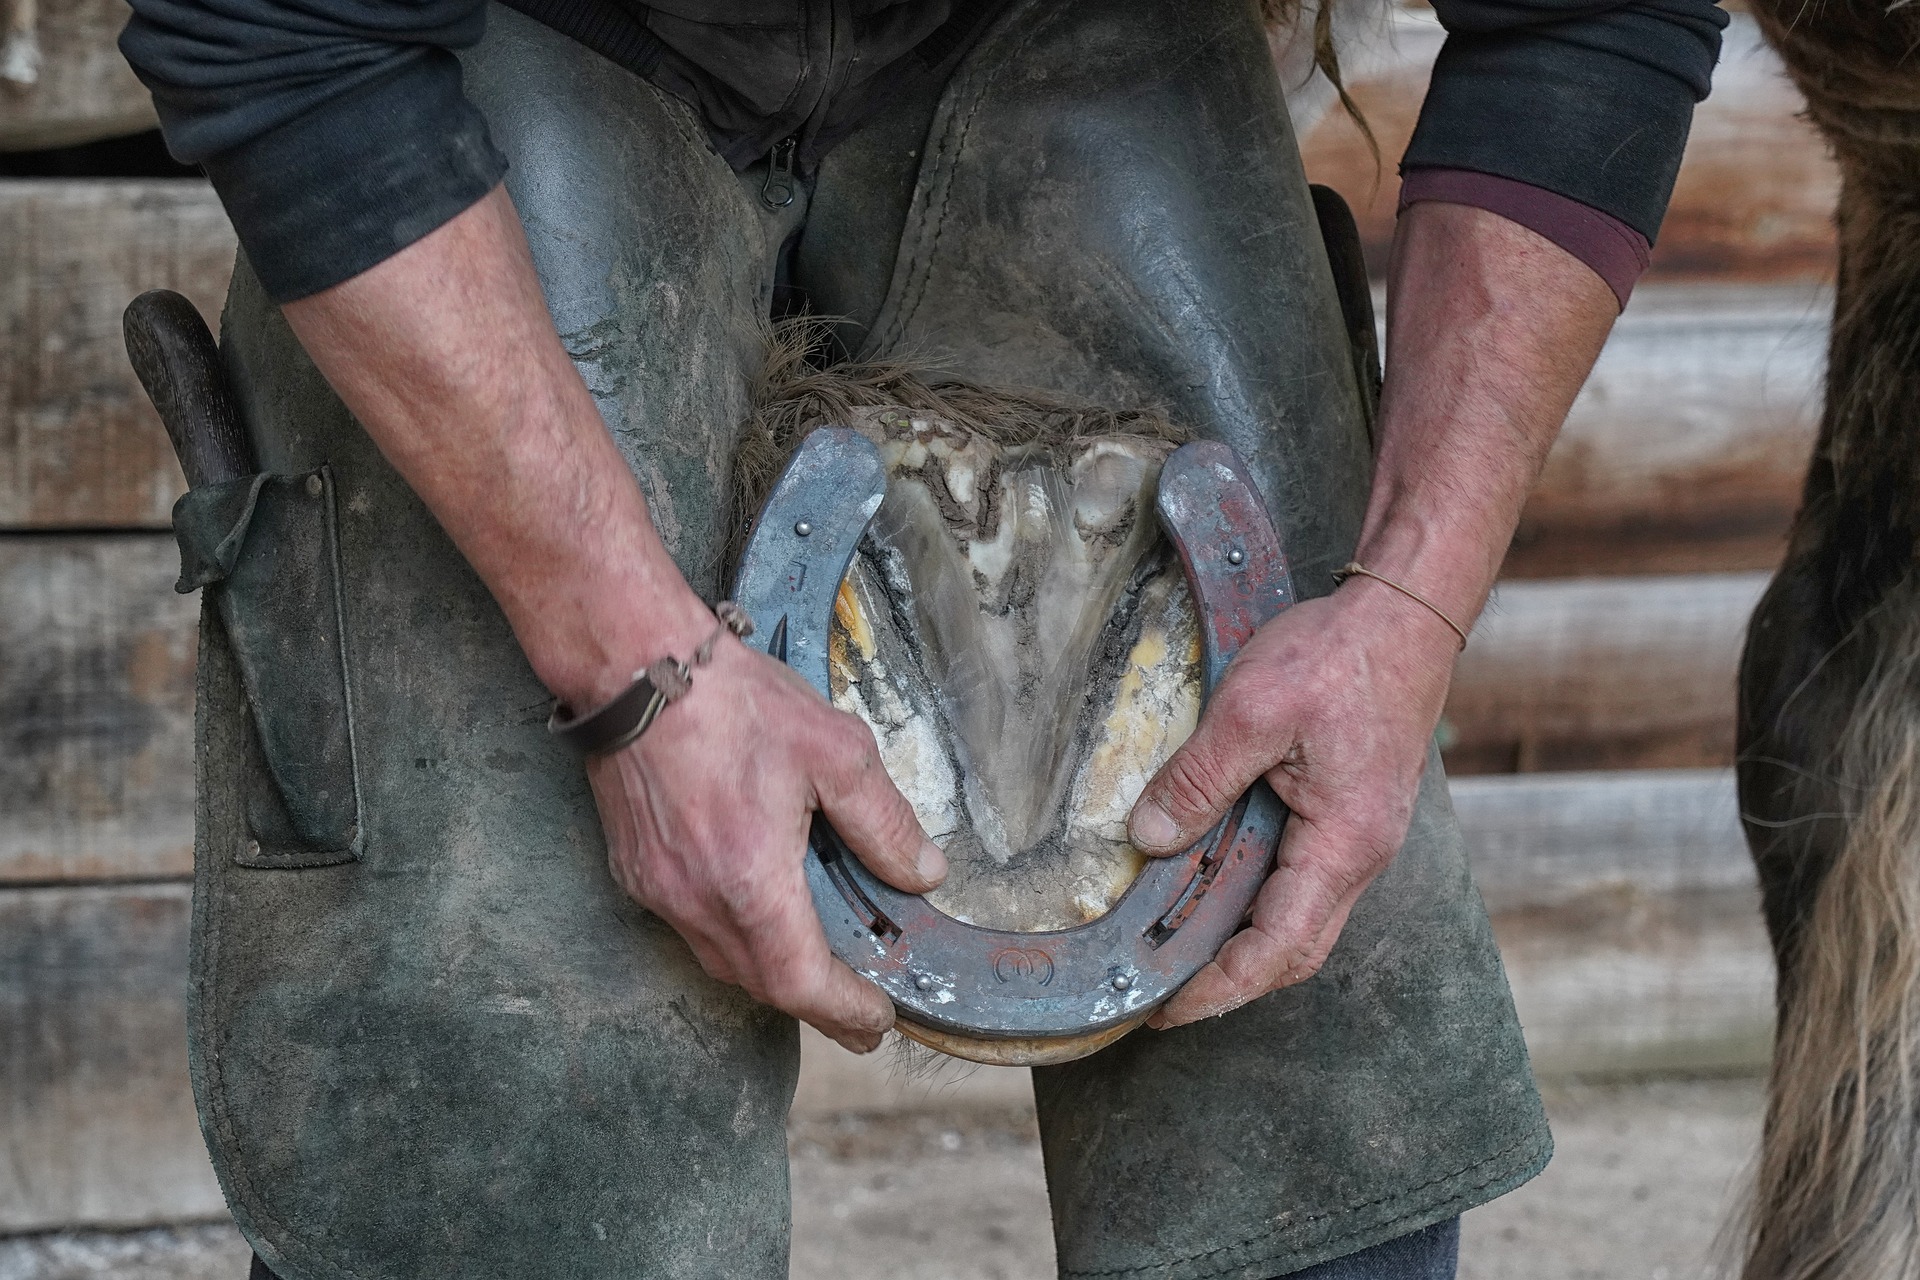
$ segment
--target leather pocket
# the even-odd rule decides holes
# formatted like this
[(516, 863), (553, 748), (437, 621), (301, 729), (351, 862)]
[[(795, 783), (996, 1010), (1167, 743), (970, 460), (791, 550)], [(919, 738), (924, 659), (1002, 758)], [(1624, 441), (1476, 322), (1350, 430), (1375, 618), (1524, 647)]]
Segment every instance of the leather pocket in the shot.
[(344, 644), (344, 617), (333, 475), (325, 466), (305, 475), (256, 475), (193, 489), (176, 504), (172, 518), (183, 561), (177, 591), (205, 590), (237, 661), (249, 706), (258, 766), (248, 770), (247, 823), (250, 837), (234, 855), (240, 865), (269, 868), (315, 867), (357, 860), (363, 840), (349, 669)]

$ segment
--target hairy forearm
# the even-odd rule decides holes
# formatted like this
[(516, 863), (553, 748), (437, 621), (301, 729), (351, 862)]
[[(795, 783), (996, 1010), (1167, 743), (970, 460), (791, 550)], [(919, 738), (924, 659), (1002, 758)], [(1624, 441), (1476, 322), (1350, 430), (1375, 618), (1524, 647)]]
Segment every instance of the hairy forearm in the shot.
[(551, 324), (515, 210), (502, 187), (481, 202), (382, 264), (333, 288), (284, 307), (286, 316), (315, 363), (493, 591), (539, 676), (557, 696), (577, 706), (594, 705), (620, 691), (632, 671), (667, 652), (685, 654), (712, 626), (712, 618), (681, 578), (649, 520), (645, 500)]
[[(1367, 567), (1419, 591), (1468, 626), (1484, 605), (1524, 504), (1558, 430), (1609, 331), (1618, 304), (1605, 282), (1578, 259), (1526, 228), (1478, 208), (1422, 202), (1405, 210), (1396, 236), (1389, 283), (1387, 380), (1382, 393), (1376, 477), (1357, 556)], [(1428, 614), (1427, 630), (1442, 625)]]
[[(1453, 629), (1422, 605), (1368, 577), (1355, 576), (1330, 596), (1302, 601), (1259, 628), (1228, 668), (1191, 735), (1150, 783), (1129, 820), (1134, 842), (1152, 853), (1174, 853), (1208, 830), (1255, 778), (1264, 778), (1291, 813), (1272, 875), (1252, 905), (1249, 924), (1152, 1021), (1163, 1028), (1217, 1015), (1320, 970), (1364, 889), (1393, 859), (1406, 837), (1434, 728), (1441, 714), (1457, 642)], [(1388, 377), (1381, 404), (1377, 472), (1357, 557), (1367, 567), (1418, 592), (1468, 626), (1486, 599), (1530, 485), (1611, 324), (1615, 296), (1594, 271), (1535, 233), (1477, 208), (1422, 202), (1402, 215), (1390, 279)]]

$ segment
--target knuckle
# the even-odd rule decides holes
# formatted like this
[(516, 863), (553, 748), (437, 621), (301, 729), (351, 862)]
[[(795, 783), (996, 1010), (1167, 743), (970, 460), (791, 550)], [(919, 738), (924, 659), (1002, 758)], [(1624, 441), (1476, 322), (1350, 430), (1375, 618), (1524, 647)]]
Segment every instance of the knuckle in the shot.
[(651, 860), (628, 854), (623, 855), (610, 852), (607, 861), (610, 873), (618, 886), (628, 897), (664, 917), (671, 917), (675, 912), (679, 896), (675, 881)]
[(686, 932), (681, 935), (694, 955), (696, 962), (707, 975), (717, 981), (731, 985), (740, 985), (738, 970), (717, 946), (696, 932)]
[(796, 972), (793, 966), (776, 966), (760, 980), (766, 994), (756, 997), (776, 1007), (788, 1010), (809, 1006), (813, 992), (813, 984)]
[(1222, 1010), (1240, 1007), (1273, 989), (1275, 978), (1263, 972), (1259, 974), (1240, 976), (1229, 975), (1221, 1002)]
[(894, 844), (899, 852), (916, 852), (923, 833), (918, 817), (910, 802), (896, 792), (887, 798), (881, 809), (879, 824), (883, 838)]
[(1263, 735), (1273, 732), (1284, 701), (1282, 682), (1263, 669), (1256, 667), (1243, 667), (1230, 670), (1221, 690), (1209, 707), (1218, 706), (1224, 727), (1244, 735)]
[(1285, 947), (1277, 947), (1272, 937), (1257, 927), (1240, 936), (1244, 941), (1231, 955), (1223, 954), (1220, 960), (1221, 971), (1240, 1001), (1259, 996), (1272, 989), (1286, 969), (1287, 955)]
[(1214, 730), (1228, 740), (1237, 744), (1262, 736), (1266, 732), (1267, 707), (1258, 700), (1247, 696), (1244, 683), (1235, 687), (1230, 697), (1216, 697), (1209, 706)]
[(1357, 833), (1356, 846), (1359, 857), (1344, 861), (1335, 869), (1349, 878), (1342, 888), (1350, 888), (1371, 878), (1393, 860), (1405, 838), (1406, 824), (1387, 820), (1370, 823)]
[(750, 877), (738, 875), (721, 875), (713, 878), (707, 886), (707, 892), (720, 915), (740, 927), (750, 929), (765, 913), (764, 894), (759, 883)]
[(1324, 955), (1315, 955), (1311, 945), (1294, 942), (1279, 943), (1264, 956), (1257, 973), (1244, 974), (1239, 984), (1248, 1000), (1285, 987), (1313, 975), (1324, 961)]
[(1317, 975), (1323, 967), (1328, 957), (1328, 951), (1316, 948), (1310, 951), (1300, 951), (1278, 977), (1274, 984), (1275, 988), (1293, 985), (1307, 980)]
[(610, 851), (607, 860), (609, 872), (621, 891), (631, 898), (644, 904), (647, 904), (647, 896), (644, 892), (638, 870), (630, 864), (630, 860)]
[(827, 973), (816, 957), (789, 954), (763, 958), (762, 982), (768, 994), (762, 1000), (789, 1012), (815, 1011), (824, 1007), (827, 988)]
[(1329, 893), (1335, 901), (1340, 901), (1361, 888), (1377, 873), (1378, 865), (1371, 857), (1363, 861), (1359, 859), (1340, 859), (1331, 861), (1320, 870)]
[(833, 715), (830, 745), (846, 764), (863, 768), (877, 753), (877, 743), (869, 726), (857, 716), (846, 712), (837, 712)]
[(1215, 751), (1202, 748), (1177, 752), (1161, 773), (1161, 795), (1177, 809), (1193, 812), (1208, 810), (1229, 798), (1236, 788), (1231, 774)]

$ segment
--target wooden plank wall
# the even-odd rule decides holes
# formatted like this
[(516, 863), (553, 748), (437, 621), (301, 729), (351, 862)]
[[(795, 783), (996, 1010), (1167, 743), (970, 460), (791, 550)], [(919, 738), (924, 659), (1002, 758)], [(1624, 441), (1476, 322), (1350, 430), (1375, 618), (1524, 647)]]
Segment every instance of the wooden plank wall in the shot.
[[(1545, 1073), (1754, 1067), (1766, 1051), (1770, 974), (1734, 815), (1730, 776), (1732, 670), (1745, 617), (1779, 551), (1818, 411), (1833, 176), (1749, 20), (1736, 13), (1718, 90), (1701, 114), (1656, 264), (1579, 401), (1528, 511), (1499, 594), (1462, 662), (1444, 733), (1455, 793), (1538, 1064)], [(173, 1220), (220, 1211), (185, 1088), (183, 962), (188, 906), (193, 599), (175, 596), (166, 516), (181, 479), (120, 351), (118, 311), (140, 289), (170, 285), (215, 315), (234, 247), (217, 202), (202, 183), (76, 180), (0, 182), (0, 784), (0, 1231)], [(1350, 78), (1391, 159), (1409, 131), (1437, 38), (1429, 16), (1400, 10), (1391, 47), (1355, 50)], [(72, 111), (59, 104), (91, 82), (87, 72), (27, 95), (0, 93), (0, 149), (101, 134), (136, 121), (106, 89)], [(1311, 174), (1347, 191), (1377, 255), (1391, 233), (1392, 165), (1380, 181), (1349, 123), (1332, 113), (1302, 134)], [(45, 45), (111, 87), (119, 0), (43, 4)], [(950, 1104), (950, 1088), (913, 1098), (814, 1046), (801, 1096), (807, 1109)], [(967, 1097), (995, 1106), (1017, 1104), (1021, 1085), (989, 1072)]]
[(179, 560), (167, 535), (137, 534), (0, 538), (0, 697), (0, 885), (184, 877), (192, 872), (192, 731), (194, 646), (198, 601), (167, 590)]
[(0, 183), (0, 528), (166, 529), (172, 503), (185, 486), (165, 436), (125, 357), (120, 316), (127, 301), (147, 288), (173, 287), (193, 299), (207, 316), (217, 316), (233, 263), (234, 237), (219, 203), (205, 183), (172, 179), (130, 180), (16, 179)]
[(126, 1226), (218, 1216), (224, 1206), (204, 1151), (186, 1081), (184, 980), (191, 887), (179, 881), (141, 884), (83, 885), (0, 891), (0, 1181), (0, 1233), (78, 1224)]
[[(233, 235), (211, 191), (199, 181), (0, 180), (0, 741), (0, 1233), (80, 1225), (127, 1226), (219, 1216), (224, 1206), (202, 1146), (187, 1081), (185, 961), (191, 897), (193, 673), (198, 599), (172, 592), (179, 561), (165, 522), (183, 483), (159, 424), (125, 361), (118, 317), (127, 300), (147, 287), (178, 288), (215, 316), (234, 257)], [(64, 22), (74, 14), (44, 4), (40, 11)], [(0, 122), (14, 100), (0, 92)]]
[[(157, 123), (150, 97), (114, 46), (130, 12), (125, 0), (38, 0), (31, 27), (15, 39), (29, 41), (38, 57), (9, 59), (17, 77), (0, 78), (0, 150), (28, 150), (73, 145), (152, 128)], [(14, 6), (0, 3), (0, 17)]]
[(1769, 578), (1763, 573), (1525, 579), (1502, 583), (1459, 662), (1441, 738), (1453, 773), (1514, 773), (1603, 768), (1702, 767), (1730, 764), (1733, 748), (1731, 711), (1738, 649), (1746, 620)]
[(1616, 326), (1592, 376), (1578, 397), (1524, 514), (1504, 571), (1509, 579), (1772, 569), (1781, 554), (1818, 424), (1831, 293), (1822, 282), (1678, 283), (1654, 279), (1642, 285)]
[(1758, 895), (1739, 825), (1730, 769), (1556, 773), (1459, 779), (1453, 786), (1454, 801), (1493, 922), (1536, 1070), (1545, 1076), (1593, 1076), (1649, 1072), (1753, 1070), (1765, 1065), (1772, 1027), (1772, 970), (1758, 913)]

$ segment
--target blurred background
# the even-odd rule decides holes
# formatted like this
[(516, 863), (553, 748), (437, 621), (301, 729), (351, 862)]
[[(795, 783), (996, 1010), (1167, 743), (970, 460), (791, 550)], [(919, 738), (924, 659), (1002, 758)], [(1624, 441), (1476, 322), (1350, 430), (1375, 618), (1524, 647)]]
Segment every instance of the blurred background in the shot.
[[(1749, 16), (1735, 11), (1713, 96), (1702, 108), (1650, 275), (1621, 319), (1531, 502), (1494, 603), (1464, 655), (1442, 733), (1454, 792), (1554, 1119), (1560, 1152), (1544, 1177), (1467, 1218), (1461, 1274), (1474, 1280), (1703, 1276), (1716, 1269), (1716, 1237), (1754, 1149), (1771, 1022), (1771, 970), (1730, 777), (1733, 679), (1743, 624), (1780, 553), (1817, 420), (1833, 249), (1834, 172)], [(177, 561), (166, 520), (182, 479), (121, 349), (119, 311), (138, 291), (170, 286), (217, 315), (234, 253), (233, 235), (208, 185), (164, 157), (146, 95), (114, 51), (124, 0), (0, 0), (7, 31), (0, 53), (0, 1280), (240, 1277), (246, 1264), (202, 1148), (186, 1078), (184, 969), (191, 894), (193, 673), (197, 600), (171, 592)], [(811, 1035), (790, 1131), (795, 1165), (794, 1276), (1031, 1280), (1055, 1274), (1025, 1073), (928, 1064), (892, 1052), (858, 1060)], [(1357, 212), (1377, 279), (1392, 227), (1401, 154), (1442, 34), (1424, 5), (1351, 30), (1343, 48), (1349, 86), (1379, 139), (1383, 168), (1339, 109), (1299, 111), (1309, 175), (1342, 190)]]

